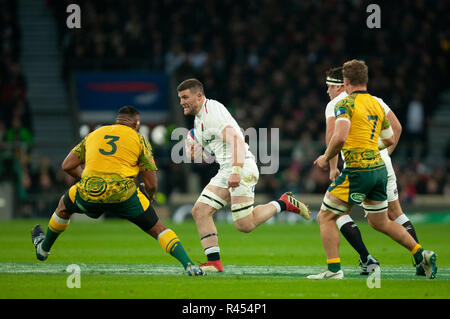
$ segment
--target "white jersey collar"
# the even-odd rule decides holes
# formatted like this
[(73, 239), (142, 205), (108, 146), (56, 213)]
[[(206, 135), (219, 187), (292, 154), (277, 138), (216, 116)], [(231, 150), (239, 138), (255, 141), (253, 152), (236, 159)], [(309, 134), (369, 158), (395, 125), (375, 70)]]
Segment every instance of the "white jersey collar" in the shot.
[(205, 99), (201, 108), (199, 112), (196, 116), (197, 117), (201, 117), (204, 113), (208, 113), (207, 105), (209, 100), (205, 96)]

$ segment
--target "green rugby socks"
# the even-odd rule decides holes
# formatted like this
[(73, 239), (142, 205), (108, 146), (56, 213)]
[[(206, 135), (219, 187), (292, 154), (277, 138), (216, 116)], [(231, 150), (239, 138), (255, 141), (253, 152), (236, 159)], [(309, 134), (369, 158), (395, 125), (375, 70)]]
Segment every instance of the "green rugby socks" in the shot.
[(340, 260), (339, 256), (338, 258), (327, 259), (327, 262), (328, 270), (335, 273), (341, 270)]
[(420, 244), (416, 244), (416, 245), (411, 251), (412, 255), (413, 254), (416, 265), (418, 265), (422, 262), (423, 258), (422, 253), (424, 250)]
[(45, 238), (41, 245), (41, 247), (44, 251), (49, 252), (54, 243), (60, 234), (61, 233), (67, 228), (70, 222), (70, 219), (64, 219), (53, 213), (53, 214), (49, 222)]
[(162, 249), (178, 260), (178, 261), (184, 266), (185, 270), (189, 263), (193, 265), (195, 264), (189, 257), (184, 249), (175, 232), (170, 229), (166, 229), (158, 235), (158, 238), (157, 238)]

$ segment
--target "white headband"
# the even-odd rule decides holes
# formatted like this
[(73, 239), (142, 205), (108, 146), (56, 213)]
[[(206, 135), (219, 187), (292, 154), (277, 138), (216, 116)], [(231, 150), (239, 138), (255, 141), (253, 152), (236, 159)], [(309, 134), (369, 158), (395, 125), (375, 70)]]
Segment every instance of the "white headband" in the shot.
[(344, 85), (343, 81), (342, 80), (329, 77), (327, 77), (326, 80), (326, 84), (333, 85)]

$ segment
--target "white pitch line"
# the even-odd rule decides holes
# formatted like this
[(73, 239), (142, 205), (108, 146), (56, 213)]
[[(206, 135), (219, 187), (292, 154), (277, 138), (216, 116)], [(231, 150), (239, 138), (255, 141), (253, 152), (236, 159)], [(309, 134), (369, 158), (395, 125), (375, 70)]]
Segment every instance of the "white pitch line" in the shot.
[[(111, 274), (134, 275), (186, 275), (181, 265), (169, 264), (120, 264), (98, 263), (78, 263), (81, 269), (81, 273), (90, 274)], [(302, 277), (311, 274), (317, 273), (323, 270), (325, 266), (269, 266), (247, 265), (225, 265), (225, 272), (220, 274), (212, 274), (219, 276), (253, 276), (276, 277), (282, 276), (291, 277)], [(66, 273), (66, 269), (69, 263), (0, 263), (0, 274), (61, 274)], [(381, 274), (388, 277), (387, 279), (422, 279), (422, 277), (416, 277), (414, 269), (412, 266), (401, 265), (403, 266), (381, 266)], [(342, 268), (345, 274), (352, 279), (365, 277), (359, 276), (359, 266), (344, 266)], [(440, 268), (438, 270), (437, 279), (446, 280), (450, 280), (450, 268)]]

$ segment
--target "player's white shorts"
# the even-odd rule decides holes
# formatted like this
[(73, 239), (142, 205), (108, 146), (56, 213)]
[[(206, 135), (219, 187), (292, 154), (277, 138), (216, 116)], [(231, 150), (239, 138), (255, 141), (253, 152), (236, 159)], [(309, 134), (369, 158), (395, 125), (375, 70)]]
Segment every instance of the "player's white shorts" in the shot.
[[(234, 189), (229, 188), (230, 194), (232, 197), (235, 196), (254, 197), (255, 192), (255, 187), (259, 179), (259, 171), (256, 163), (253, 158), (246, 158), (243, 167), (241, 171), (241, 179), (240, 186)], [(231, 174), (232, 170), (232, 166), (226, 166), (220, 168), (217, 174), (210, 180), (209, 185), (215, 186), (228, 189), (228, 179)]]
[[(222, 166), (214, 177), (210, 181), (208, 185), (224, 188), (229, 190), (231, 196), (240, 196), (254, 198), (255, 192), (255, 187), (259, 178), (259, 171), (256, 163), (253, 157), (247, 157), (241, 172), (241, 179), (240, 186), (234, 189), (228, 188), (228, 180), (232, 170), (232, 166)], [(204, 202), (217, 210), (222, 208), (227, 205), (227, 202), (205, 188), (202, 192), (197, 201)]]
[(394, 201), (398, 199), (398, 193), (396, 175), (394, 174), (390, 174), (392, 175), (388, 175), (387, 185), (386, 187), (387, 197), (387, 201), (390, 202)]

